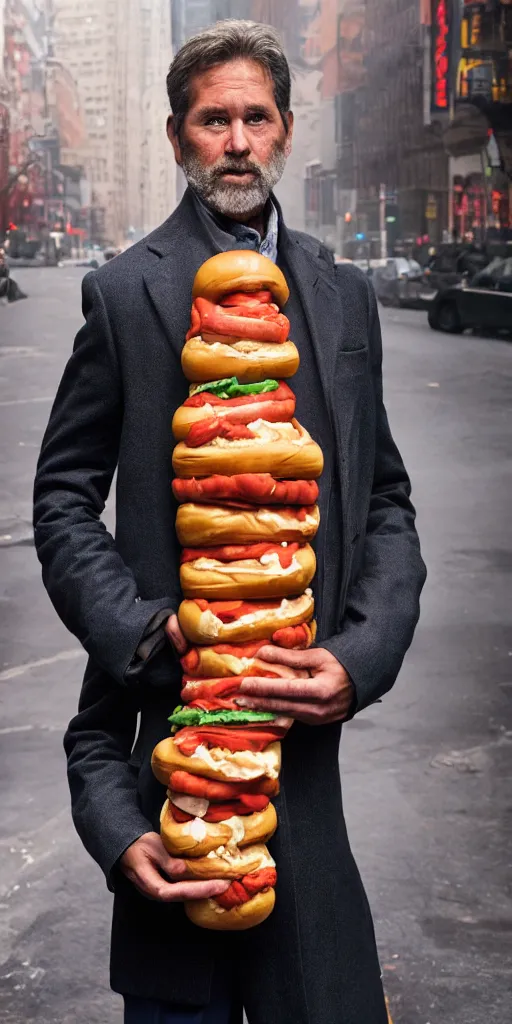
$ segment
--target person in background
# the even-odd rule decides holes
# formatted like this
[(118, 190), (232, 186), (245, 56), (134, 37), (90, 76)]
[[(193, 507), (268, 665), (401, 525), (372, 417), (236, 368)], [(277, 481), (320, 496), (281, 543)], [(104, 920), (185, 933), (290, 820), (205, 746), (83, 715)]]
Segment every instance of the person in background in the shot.
[(7, 262), (4, 248), (0, 248), (0, 300), (10, 303), (22, 299), (27, 298), (27, 296), (10, 276), (10, 269)]

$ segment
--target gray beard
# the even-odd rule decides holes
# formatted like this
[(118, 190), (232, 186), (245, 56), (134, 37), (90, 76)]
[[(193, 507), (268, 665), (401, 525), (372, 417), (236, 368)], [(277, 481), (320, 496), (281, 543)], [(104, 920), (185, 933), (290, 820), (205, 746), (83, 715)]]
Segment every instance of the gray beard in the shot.
[[(243, 161), (238, 164), (233, 160), (222, 167), (206, 168), (190, 148), (185, 146), (182, 152), (182, 168), (189, 184), (204, 202), (217, 212), (232, 219), (249, 218), (259, 213), (265, 205), (271, 192), (282, 176), (286, 161), (285, 153), (281, 147), (275, 147), (269, 163), (265, 166)], [(238, 185), (234, 182), (224, 183), (220, 177), (220, 170), (235, 167), (253, 172), (257, 176), (250, 184)]]

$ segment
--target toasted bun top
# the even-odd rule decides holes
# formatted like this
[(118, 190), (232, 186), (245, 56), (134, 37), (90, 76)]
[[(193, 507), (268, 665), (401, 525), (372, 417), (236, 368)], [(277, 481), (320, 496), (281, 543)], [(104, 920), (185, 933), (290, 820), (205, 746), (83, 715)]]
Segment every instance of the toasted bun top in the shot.
[(280, 269), (268, 258), (252, 250), (235, 250), (218, 254), (207, 260), (199, 269), (194, 280), (192, 295), (194, 300), (199, 296), (216, 302), (225, 295), (234, 292), (253, 292), (263, 290), (270, 290), (278, 306), (283, 306), (289, 298), (289, 289), (284, 276)]

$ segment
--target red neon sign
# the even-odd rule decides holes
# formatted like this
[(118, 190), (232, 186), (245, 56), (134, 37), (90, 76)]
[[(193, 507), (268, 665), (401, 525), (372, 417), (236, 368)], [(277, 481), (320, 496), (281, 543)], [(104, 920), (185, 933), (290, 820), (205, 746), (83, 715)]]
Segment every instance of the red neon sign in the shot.
[(449, 102), (450, 40), (450, 24), (447, 0), (437, 0), (433, 28), (433, 92), (432, 103), (433, 109), (439, 111), (448, 110)]

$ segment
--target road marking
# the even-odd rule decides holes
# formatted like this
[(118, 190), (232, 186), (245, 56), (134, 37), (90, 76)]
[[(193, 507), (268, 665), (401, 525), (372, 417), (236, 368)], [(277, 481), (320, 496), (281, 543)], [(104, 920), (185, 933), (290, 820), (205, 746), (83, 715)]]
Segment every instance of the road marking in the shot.
[(81, 648), (62, 651), (49, 658), (44, 658), (31, 662), (9, 668), (0, 672), (0, 682), (16, 678), (34, 669), (47, 666), (52, 665), (58, 662), (75, 659), (85, 654), (84, 650)]
[(0, 728), (0, 735), (5, 735), (13, 733), (27, 732), (33, 730), (34, 726), (30, 724), (22, 725)]
[(0, 401), (0, 407), (4, 407), (15, 406), (24, 404), (53, 402), (55, 396), (40, 396), (42, 397), (23, 398)]
[(391, 1015), (388, 998), (386, 996), (386, 1003), (388, 1018), (388, 1024), (393, 1024), (393, 1021)]

